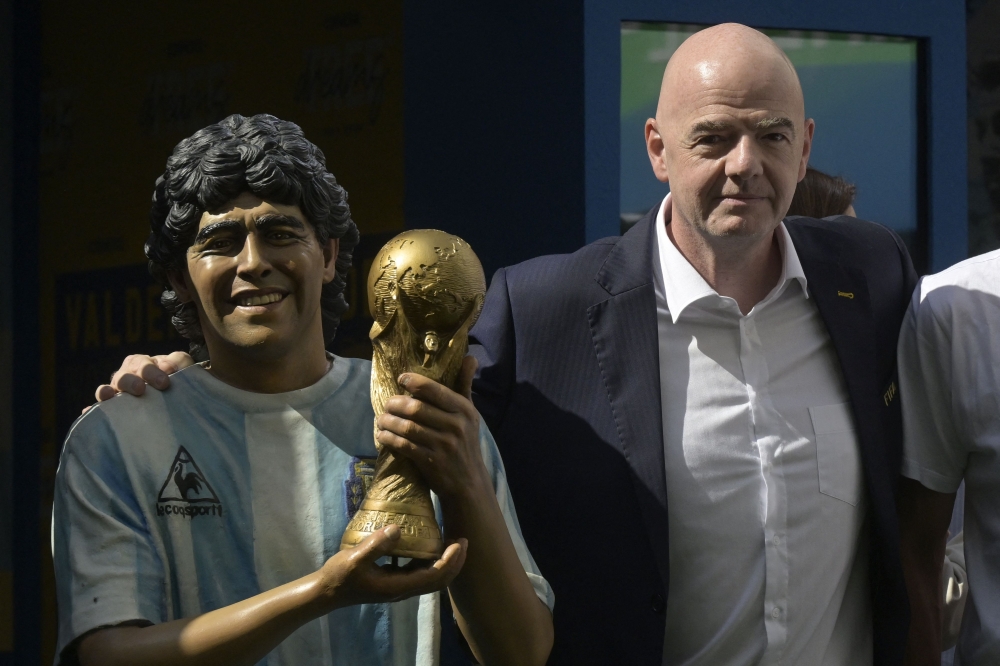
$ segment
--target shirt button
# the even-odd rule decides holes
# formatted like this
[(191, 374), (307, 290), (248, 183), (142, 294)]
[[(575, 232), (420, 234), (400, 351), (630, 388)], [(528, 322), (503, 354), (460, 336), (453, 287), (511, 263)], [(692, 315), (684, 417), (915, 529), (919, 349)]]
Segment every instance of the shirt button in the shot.
[(780, 545), (781, 541), (781, 537), (779, 536), (774, 536), (772, 540), (775, 546), (776, 545)]
[(772, 609), (771, 614), (772, 618), (776, 618), (775, 619), (779, 618), (780, 614), (780, 609), (776, 607)]
[(663, 597), (659, 594), (654, 594), (651, 598), (651, 607), (654, 613), (661, 614), (665, 613), (665, 601)]

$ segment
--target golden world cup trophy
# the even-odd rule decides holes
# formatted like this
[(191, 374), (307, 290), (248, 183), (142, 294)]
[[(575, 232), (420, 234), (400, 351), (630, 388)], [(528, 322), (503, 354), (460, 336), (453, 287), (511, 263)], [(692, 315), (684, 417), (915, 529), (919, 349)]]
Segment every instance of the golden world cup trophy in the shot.
[[(376, 422), (389, 398), (407, 393), (398, 385), (397, 379), (403, 372), (418, 373), (453, 389), (468, 348), (468, 332), (477, 319), (482, 308), (486, 287), (482, 266), (469, 245), (458, 237), (436, 230), (411, 230), (396, 236), (383, 247), (375, 259), (368, 277), (368, 298), (374, 322), (370, 335), (373, 345), (371, 396)], [(375, 531), (391, 524), (399, 525), (401, 537), (391, 556), (434, 560), (443, 553), (443, 542), (428, 489), (417, 469), (408, 459), (396, 457), (376, 441), (378, 453), (372, 485), (342, 537), (341, 549), (353, 547)]]

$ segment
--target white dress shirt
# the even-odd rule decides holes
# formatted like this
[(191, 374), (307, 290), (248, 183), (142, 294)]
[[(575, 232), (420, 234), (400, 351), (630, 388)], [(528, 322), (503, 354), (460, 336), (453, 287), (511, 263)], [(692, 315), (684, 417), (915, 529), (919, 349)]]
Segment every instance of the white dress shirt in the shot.
[(957, 664), (1000, 665), (1000, 471), (1000, 250), (965, 260), (940, 273), (924, 277), (914, 293), (900, 333), (898, 360), (904, 431), (902, 474), (939, 493), (955, 493), (965, 478), (965, 503), (964, 553), (968, 580), (968, 598), (956, 651)]
[(858, 666), (872, 663), (872, 637), (866, 520), (866, 498), (859, 452), (845, 385), (831, 339), (808, 292), (806, 278), (784, 223), (777, 230), (783, 261), (782, 274), (775, 288), (745, 316), (733, 298), (720, 296), (687, 261), (666, 234), (671, 211), (669, 194), (658, 211), (654, 262), (670, 546), (670, 573), (664, 654), (664, 665), (793, 664)]

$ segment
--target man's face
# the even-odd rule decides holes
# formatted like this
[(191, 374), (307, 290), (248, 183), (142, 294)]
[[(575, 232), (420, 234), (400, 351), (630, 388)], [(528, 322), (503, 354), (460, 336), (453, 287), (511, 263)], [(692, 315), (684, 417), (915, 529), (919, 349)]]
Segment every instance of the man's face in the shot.
[(312, 225), (307, 222), (299, 207), (269, 202), (249, 193), (244, 193), (220, 208), (203, 214), (195, 239), (186, 256), (186, 272), (171, 275), (171, 281), (182, 299), (192, 300), (197, 307), (199, 319), (210, 353), (224, 346), (253, 358), (277, 359), (294, 350), (307, 348), (311, 344), (323, 344), (320, 298), (323, 285), (334, 278), (338, 241), (333, 239), (323, 246), (318, 242)]
[(673, 194), (673, 213), (709, 237), (761, 236), (772, 232), (788, 210), (796, 185), (805, 174), (814, 124), (804, 120), (800, 93), (791, 71), (782, 72), (783, 62), (759, 68), (755, 63), (703, 62), (676, 75), (665, 90), (669, 99), (646, 125), (647, 145), (657, 178), (669, 183)]

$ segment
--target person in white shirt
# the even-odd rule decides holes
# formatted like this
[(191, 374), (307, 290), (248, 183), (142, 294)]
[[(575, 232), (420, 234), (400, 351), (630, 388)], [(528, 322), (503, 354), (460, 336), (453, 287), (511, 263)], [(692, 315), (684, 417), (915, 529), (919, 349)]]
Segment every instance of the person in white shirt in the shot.
[[(775, 287), (745, 314), (734, 300), (717, 294), (668, 238), (670, 199), (669, 194), (658, 217), (656, 273), (660, 375), (668, 506), (683, 507), (682, 515), (671, 521), (671, 596), (679, 601), (667, 606), (667, 634), (676, 638), (665, 645), (665, 663), (751, 663), (780, 649), (793, 663), (870, 664), (872, 644), (867, 542), (863, 531), (867, 511), (860, 456), (847, 395), (833, 346), (816, 306), (809, 299), (809, 286), (788, 231), (780, 224), (775, 235), (781, 252), (781, 275)], [(722, 559), (705, 557), (727, 542), (731, 545)], [(702, 612), (689, 611), (695, 599)], [(763, 527), (763, 550), (756, 540)]]
[(335, 663), (432, 666), (438, 659), (437, 591), (449, 587), (457, 622), (476, 657), (489, 664), (545, 663), (552, 643), (551, 592), (522, 541), (499, 453), (469, 398), (475, 359), (464, 359), (457, 393), (412, 372), (398, 378), (409, 394), (388, 399), (374, 436), (395, 454), (411, 459), (435, 495), (448, 546), (441, 557), (427, 566), (378, 564), (401, 536), (398, 525), (381, 528), (352, 549), (339, 550), (342, 532), (359, 505), (375, 454), (369, 361), (335, 358), (324, 351), (345, 309), (344, 281), (357, 235), (344, 191), (326, 169), (325, 158), (295, 124), (266, 115), (233, 115), (194, 134), (177, 145), (155, 190), (146, 251), (153, 275), (165, 284), (163, 300), (180, 332), (192, 341), (193, 354), (208, 356), (176, 377), (174, 390), (145, 400), (123, 395), (89, 410), (73, 426), (59, 462), (53, 516), (53, 546), (60, 620), (58, 661), (85, 665), (220, 664), (317, 665)]
[(939, 274), (924, 277), (914, 295), (900, 335), (898, 360), (904, 420), (904, 455), (900, 507), (904, 564), (912, 609), (912, 622), (908, 647), (908, 664), (936, 664), (941, 647), (939, 578), (948, 525), (959, 485), (965, 480), (965, 564), (970, 591), (956, 649), (956, 663), (978, 666), (1000, 663), (1000, 424), (1000, 250), (964, 260)]

